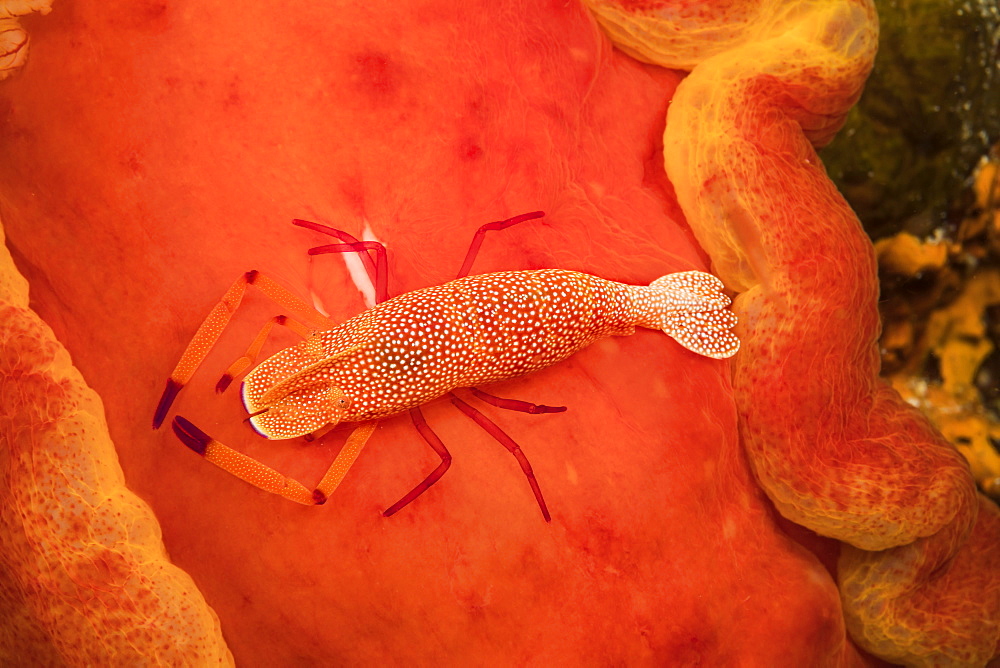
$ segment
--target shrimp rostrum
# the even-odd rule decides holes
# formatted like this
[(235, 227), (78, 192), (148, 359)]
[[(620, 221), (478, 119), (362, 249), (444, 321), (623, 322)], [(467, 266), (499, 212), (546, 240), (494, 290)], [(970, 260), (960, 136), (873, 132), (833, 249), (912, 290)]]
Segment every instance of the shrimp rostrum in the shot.
[(457, 388), (470, 387), (475, 396), (495, 406), (531, 413), (551, 413), (566, 409), (495, 397), (476, 387), (512, 378), (558, 363), (604, 336), (632, 334), (637, 326), (661, 330), (691, 351), (717, 360), (737, 353), (739, 341), (731, 330), (737, 322), (720, 279), (697, 270), (668, 274), (645, 286), (629, 285), (578, 272), (556, 269), (513, 271), (467, 276), (484, 233), (543, 216), (539, 211), (482, 226), (477, 234), (457, 280), (386, 299), (384, 247), (374, 242), (359, 242), (347, 233), (303, 220), (294, 224), (333, 236), (343, 242), (314, 248), (309, 253), (359, 252), (376, 283), (377, 305), (337, 325), (265, 275), (253, 270), (240, 277), (203, 322), (170, 377), (154, 415), (153, 428), (161, 426), (177, 393), (192, 376), (239, 306), (247, 286), (251, 284), (297, 318), (279, 314), (264, 326), (245, 355), (231, 365), (216, 387), (221, 392), (254, 362), (273, 325), (285, 325), (302, 336), (304, 340), (265, 359), (244, 377), (241, 393), (252, 427), (270, 440), (305, 437), (343, 422), (358, 423), (326, 474), (313, 490), (212, 438), (182, 416), (175, 416), (171, 428), (186, 445), (213, 463), (254, 486), (303, 504), (323, 504), (339, 484), (380, 420), (408, 411), (420, 434), (442, 459), (436, 470), (383, 514), (392, 515), (438, 481), (451, 463), (451, 455), (423, 418), (419, 406), (445, 396), (516, 456), (546, 520), (550, 517), (534, 474), (520, 447), (483, 413), (451, 392)]

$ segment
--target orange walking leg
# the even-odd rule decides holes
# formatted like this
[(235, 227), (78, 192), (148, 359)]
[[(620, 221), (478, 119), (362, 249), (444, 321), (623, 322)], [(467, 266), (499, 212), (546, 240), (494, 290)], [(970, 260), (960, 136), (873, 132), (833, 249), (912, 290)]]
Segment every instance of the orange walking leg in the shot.
[(313, 491), (299, 482), (282, 474), (259, 461), (235, 450), (214, 439), (185, 418), (177, 415), (172, 422), (173, 430), (183, 443), (213, 464), (255, 487), (304, 505), (321, 505), (335, 491), (373, 432), (377, 423), (373, 421), (361, 423), (348, 438), (335, 460)]
[(312, 334), (311, 330), (300, 323), (284, 315), (279, 315), (266, 322), (252, 342), (245, 354), (233, 362), (216, 384), (216, 393), (222, 393), (227, 389), (233, 380), (255, 362), (263, 345), (275, 324), (287, 327), (305, 339), (309, 338)]
[(152, 424), (154, 429), (159, 428), (178, 393), (190, 379), (214, 345), (241, 303), (248, 285), (253, 285), (278, 305), (294, 313), (319, 329), (330, 329), (336, 324), (320, 313), (273, 280), (253, 269), (238, 278), (201, 324), (167, 381), (166, 386), (155, 411)]

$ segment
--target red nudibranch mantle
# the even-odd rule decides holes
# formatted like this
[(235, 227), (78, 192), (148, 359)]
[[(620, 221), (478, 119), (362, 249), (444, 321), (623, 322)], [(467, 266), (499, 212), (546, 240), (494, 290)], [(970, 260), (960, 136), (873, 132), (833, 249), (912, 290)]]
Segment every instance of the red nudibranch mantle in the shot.
[[(937, 436), (875, 381), (874, 283), (870, 249), (802, 134), (817, 145), (831, 136), (860, 87), (874, 50), (874, 16), (868, 3), (757, 2), (676, 3), (677, 31), (657, 31), (665, 16), (602, 21), (618, 43), (624, 33), (675, 55), (670, 66), (691, 71), (670, 106), (664, 154), (659, 149), (669, 100), (682, 76), (614, 51), (587, 9), (574, 3), (417, 1), (243, 3), (236, 13), (199, 4), (73, 0), (32, 24), (32, 54), (21, 72), (0, 84), (0, 213), (11, 254), (0, 265), (0, 476), (0, 611), (0, 663), (75, 664), (162, 658), (178, 663), (443, 663), (469, 657), (484, 663), (674, 665), (871, 665), (845, 631), (874, 652), (915, 662), (983, 661), (996, 630), (996, 509), (974, 498), (964, 468)], [(450, 281), (476, 227), (521, 212), (544, 209), (545, 223), (517, 226), (485, 244), (475, 272), (559, 267), (643, 285), (667, 272), (711, 268), (682, 220), (681, 207), (719, 274), (738, 295), (745, 347), (731, 365), (690, 354), (658, 332), (606, 340), (558, 365), (494, 389), (498, 394), (570, 408), (558, 415), (493, 415), (525, 449), (554, 513), (551, 525), (541, 520), (511, 458), (445, 402), (424, 411), (456, 458), (447, 477), (405, 511), (387, 519), (379, 513), (437, 463), (407, 419), (383, 421), (337, 493), (321, 508), (302, 508), (234, 481), (147, 423), (164, 379), (200, 320), (238, 275), (259, 266), (305, 298), (315, 294), (339, 322), (364, 309), (338, 262), (308, 264), (305, 251), (317, 239), (288, 223), (299, 215), (362, 234), (366, 227), (388, 245), (393, 293)], [(249, 432), (236, 392), (216, 396), (214, 382), (274, 311), (252, 303), (179, 399), (179, 408), (231, 445), (303, 481), (328, 467), (344, 434), (311, 444), (265, 441)], [(838, 575), (781, 529), (772, 508), (845, 542)], [(11, 16), (48, 3), (8, 1), (0, 11), (0, 68), (25, 64), (26, 36)], [(66, 348), (29, 309), (12, 261), (30, 281), (32, 305)], [(925, 446), (903, 458), (893, 446), (907, 440)]]
[(645, 62), (692, 71), (673, 97), (664, 138), (665, 165), (684, 213), (722, 280), (740, 293), (734, 303), (745, 348), (734, 361), (733, 382), (743, 442), (758, 480), (779, 511), (790, 520), (844, 543), (836, 571), (849, 632), (858, 644), (885, 660), (915, 665), (982, 665), (1000, 651), (1000, 515), (994, 503), (976, 492), (965, 461), (922, 415), (879, 379), (877, 285), (874, 251), (852, 211), (826, 176), (813, 148), (829, 142), (859, 95), (877, 49), (877, 16), (870, 0), (731, 2), (724, 9), (684, 3), (588, 0), (599, 21), (619, 47)]

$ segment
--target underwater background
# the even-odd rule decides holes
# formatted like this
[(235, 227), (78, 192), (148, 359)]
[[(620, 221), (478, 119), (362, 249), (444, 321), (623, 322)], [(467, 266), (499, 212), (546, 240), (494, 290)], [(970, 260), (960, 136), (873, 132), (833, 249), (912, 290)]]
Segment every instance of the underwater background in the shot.
[[(997, 9), (988, 3), (916, 2), (486, 3), (472, 7), (440, 2), (263, 6), (57, 0), (0, 7), (0, 219), (5, 237), (0, 282), (0, 664), (23, 665), (541, 664), (986, 665), (1000, 649), (997, 295)], [(455, 458), (442, 481), (390, 519), (381, 514), (441, 461), (404, 416), (382, 421), (337, 492), (321, 507), (305, 507), (259, 491), (208, 464), (150, 421), (165, 380), (202, 320), (239, 275), (256, 268), (341, 322), (367, 307), (340, 258), (305, 254), (324, 239), (289, 223), (301, 217), (384, 242), (392, 295), (453, 279), (478, 226), (536, 209), (547, 216), (487, 236), (472, 273), (557, 267), (643, 285), (670, 271), (710, 270), (733, 292), (743, 348), (730, 363), (696, 356), (654, 330), (602, 340), (559, 365), (486, 389), (501, 396), (569, 409), (535, 416), (481, 406), (529, 457), (553, 517), (546, 524), (511, 454), (444, 400), (424, 406), (424, 415)], [(265, 441), (251, 432), (235, 389), (216, 394), (215, 382), (276, 310), (253, 291), (175, 407), (231, 447), (313, 486), (351, 431), (344, 424), (317, 441)], [(275, 331), (263, 354), (294, 344), (295, 334)]]

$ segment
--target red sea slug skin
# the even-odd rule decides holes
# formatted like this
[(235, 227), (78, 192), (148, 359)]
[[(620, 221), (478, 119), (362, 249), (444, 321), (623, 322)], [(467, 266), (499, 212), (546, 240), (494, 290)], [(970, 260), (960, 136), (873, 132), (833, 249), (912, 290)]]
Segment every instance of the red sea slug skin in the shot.
[[(542, 208), (546, 222), (520, 226), (488, 239), (473, 272), (557, 267), (642, 285), (670, 272), (710, 267), (686, 226), (661, 166), (660, 141), (667, 105), (681, 74), (639, 64), (612, 49), (585, 9), (575, 4), (460, 6), (435, 2), (358, 7), (246, 5), (237, 13), (194, 4), (108, 4), (83, 1), (59, 5), (33, 24), (29, 64), (0, 87), (0, 207), (11, 251), (32, 285), (32, 301), (101, 398), (127, 485), (154, 509), (173, 563), (187, 571), (213, 609), (236, 661), (252, 664), (445, 662), (677, 664), (836, 665), (862, 661), (847, 638), (837, 585), (819, 560), (780, 531), (741, 451), (728, 363), (694, 355), (656, 331), (605, 340), (552, 368), (489, 390), (501, 395), (570, 408), (564, 414), (526, 415), (484, 407), (525, 448), (553, 513), (544, 523), (510, 455), (446, 402), (429, 405), (424, 415), (455, 456), (449, 476), (391, 519), (380, 514), (438, 463), (406, 418), (383, 421), (336, 494), (322, 507), (301, 507), (233, 480), (148, 423), (165, 378), (202, 318), (241, 272), (262, 268), (307, 300), (314, 294), (338, 322), (364, 308), (338, 257), (306, 258), (316, 238), (288, 223), (304, 217), (362, 234), (366, 227), (389, 246), (392, 293), (443, 283), (454, 276), (474, 230), (484, 222)], [(262, 440), (248, 429), (237, 392), (215, 395), (215, 382), (273, 311), (252, 299), (176, 405), (218, 438), (299, 479), (317, 478), (337, 453), (342, 431), (316, 443)], [(19, 479), (29, 493), (48, 492), (47, 482)]]
[[(720, 32), (729, 49), (716, 45), (678, 88), (669, 111), (664, 140), (665, 165), (689, 222), (723, 280), (741, 292), (733, 306), (742, 320), (743, 352), (734, 360), (733, 381), (742, 439), (758, 480), (782, 515), (819, 533), (844, 541), (837, 573), (850, 633), (864, 648), (885, 659), (908, 664), (982, 665), (995, 656), (1000, 638), (1000, 576), (996, 556), (982, 549), (1000, 535), (995, 505), (977, 494), (966, 461), (927, 420), (878, 377), (876, 269), (873, 249), (851, 210), (828, 179), (812, 147), (828, 142), (859, 94), (876, 50), (877, 21), (870, 1), (758, 3), (751, 11), (711, 12), (669, 2), (622, 9), (612, 2), (602, 21), (627, 25), (625, 32), (609, 31), (631, 41), (644, 59), (674, 67), (691, 53), (663, 50), (658, 35), (675, 36), (679, 25)], [(726, 34), (727, 19), (747, 30)]]

